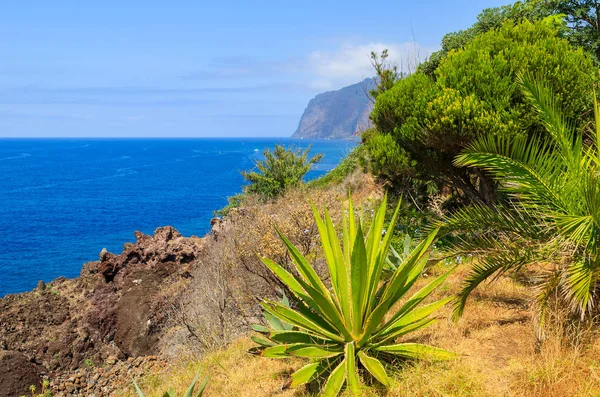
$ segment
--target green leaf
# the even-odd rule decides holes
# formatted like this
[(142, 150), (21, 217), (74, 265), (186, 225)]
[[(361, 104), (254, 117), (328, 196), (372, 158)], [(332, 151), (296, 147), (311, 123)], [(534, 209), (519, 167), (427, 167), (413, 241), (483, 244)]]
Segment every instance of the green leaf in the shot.
[(265, 334), (270, 332), (270, 329), (262, 325), (256, 324), (252, 324), (251, 327), (254, 331), (261, 333), (265, 333)]
[(287, 354), (286, 349), (287, 349), (286, 345), (274, 345), (276, 346), (269, 347), (265, 349), (261, 352), (261, 356), (265, 357), (274, 358), (282, 358), (289, 357), (289, 354)]
[(322, 359), (335, 357), (340, 355), (343, 353), (342, 349), (338, 346), (333, 345), (320, 347), (321, 346), (306, 344), (295, 344), (293, 345), (286, 345), (285, 353), (291, 356), (315, 359)]
[(346, 343), (345, 350), (346, 372), (346, 376), (348, 384), (348, 388), (351, 392), (353, 396), (360, 397), (362, 394), (361, 390), (360, 381), (357, 370), (356, 365), (356, 358), (354, 342)]
[(329, 340), (304, 331), (275, 331), (270, 333), (270, 339), (277, 342), (288, 344), (299, 343), (303, 343), (310, 344), (310, 343), (323, 345), (328, 344), (334, 343), (336, 341)]
[(276, 302), (262, 302), (261, 304), (264, 309), (271, 314), (299, 327), (315, 333), (320, 334), (330, 339), (342, 342), (344, 341), (344, 339), (323, 327), (322, 324), (316, 324), (313, 320), (308, 318), (303, 314), (279, 304)]
[(360, 351), (358, 354), (359, 359), (363, 366), (381, 383), (387, 388), (389, 388), (390, 383), (385, 369), (382, 363), (377, 359), (373, 357), (368, 356), (364, 351)]
[(267, 347), (275, 346), (276, 344), (273, 342), (264, 338), (259, 337), (255, 336), (253, 336), (252, 335), (251, 340), (258, 344), (262, 346)]
[(277, 233), (286, 246), (295, 264), (298, 271), (311, 286), (315, 289), (319, 291), (324, 295), (325, 295), (329, 292), (313, 268), (295, 246), (276, 228)]
[(345, 371), (346, 365), (346, 361), (342, 360), (340, 364), (333, 370), (328, 378), (327, 382), (323, 389), (323, 397), (337, 397), (346, 379), (346, 375)]
[(362, 333), (363, 311), (366, 299), (366, 291), (368, 276), (367, 254), (364, 242), (364, 237), (361, 226), (359, 224), (351, 259), (351, 286), (352, 288), (351, 295), (353, 306), (353, 324), (352, 331), (353, 335), (358, 336)]
[(455, 358), (455, 354), (446, 350), (426, 345), (415, 343), (399, 343), (401, 344), (387, 345), (376, 347), (376, 350), (393, 354), (409, 358), (425, 358), (443, 360)]
[(316, 377), (321, 366), (321, 362), (315, 362), (307, 365), (303, 367), (299, 370), (295, 372), (291, 375), (292, 381), (290, 387), (292, 388), (300, 386), (309, 382)]

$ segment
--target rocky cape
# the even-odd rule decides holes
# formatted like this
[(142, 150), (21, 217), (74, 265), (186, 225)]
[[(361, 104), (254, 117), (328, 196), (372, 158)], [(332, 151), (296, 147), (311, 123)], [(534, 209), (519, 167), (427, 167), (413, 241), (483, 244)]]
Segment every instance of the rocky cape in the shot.
[(374, 80), (369, 78), (359, 83), (348, 86), (336, 91), (330, 91), (318, 95), (310, 101), (302, 116), (297, 129), (291, 138), (322, 139), (352, 139), (355, 134), (371, 127), (371, 122), (369, 118), (372, 108), (372, 102), (368, 95), (368, 91), (374, 87)]
[(190, 277), (190, 267), (199, 256), (206, 239), (182, 237), (173, 227), (163, 227), (156, 230), (153, 236), (135, 232), (136, 242), (125, 244), (122, 253), (118, 255), (102, 250), (99, 261), (85, 263), (79, 278), (71, 279), (59, 278), (48, 284), (40, 282), (34, 291), (8, 296), (0, 300), (0, 397), (17, 397), (28, 393), (28, 386), (36, 384), (39, 391), (42, 377), (52, 378), (50, 388), (54, 396), (80, 395), (109, 396), (119, 384), (119, 375), (127, 383), (140, 367), (146, 368), (156, 362), (160, 335), (167, 321), (169, 306), (177, 296), (177, 286)]

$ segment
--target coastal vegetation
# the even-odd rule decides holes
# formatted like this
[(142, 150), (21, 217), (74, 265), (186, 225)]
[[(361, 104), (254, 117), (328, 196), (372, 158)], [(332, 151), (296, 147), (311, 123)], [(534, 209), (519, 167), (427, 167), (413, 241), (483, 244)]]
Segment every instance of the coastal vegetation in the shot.
[[(600, 107), (597, 102), (600, 4), (594, 1), (531, 0), (483, 11), (471, 28), (445, 36), (441, 48), (409, 75), (387, 63), (388, 52), (370, 54), (378, 78), (371, 93), (373, 127), (362, 133), (362, 142), (335, 169), (319, 179), (304, 184), (303, 177), (322, 156), (282, 145), (266, 151), (254, 170), (242, 173), (249, 183), (213, 223), (212, 235), (185, 243), (170, 236), (159, 250), (170, 250), (152, 265), (169, 274), (169, 286), (150, 285), (140, 295), (158, 290), (156, 300), (144, 307), (156, 313), (141, 332), (134, 327), (132, 346), (155, 350), (172, 359), (166, 366), (122, 387), (124, 396), (163, 396), (164, 389), (191, 395), (200, 369), (211, 377), (198, 391), (208, 396), (571, 396), (600, 395), (598, 288), (600, 269)], [(126, 267), (157, 257), (146, 245), (156, 241), (141, 238), (133, 252), (130, 246), (119, 261), (107, 254), (85, 282), (99, 274), (123, 295), (137, 287), (143, 270), (115, 273)], [(157, 267), (178, 257), (171, 269)], [(145, 331), (153, 339), (139, 339)]]

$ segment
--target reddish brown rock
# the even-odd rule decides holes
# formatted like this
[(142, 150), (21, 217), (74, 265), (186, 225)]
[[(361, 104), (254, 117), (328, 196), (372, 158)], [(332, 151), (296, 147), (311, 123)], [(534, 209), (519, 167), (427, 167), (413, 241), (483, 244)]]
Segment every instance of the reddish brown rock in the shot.
[(166, 320), (165, 308), (169, 306), (169, 299), (174, 299), (176, 293), (169, 293), (170, 286), (178, 284), (189, 272), (189, 267), (200, 254), (200, 239), (183, 238), (173, 227), (164, 227), (156, 230), (152, 237), (136, 231), (136, 242), (125, 245), (122, 253), (118, 255), (103, 250), (98, 261), (85, 264), (79, 278), (68, 280), (62, 277), (32, 292), (8, 296), (0, 301), (0, 349), (18, 351), (32, 357), (51, 371), (61, 371), (79, 368), (84, 362), (102, 364), (111, 356), (120, 359), (156, 352), (158, 338)]
[(41, 390), (42, 376), (44, 375), (44, 371), (42, 367), (32, 362), (24, 355), (16, 351), (0, 351), (0, 397), (18, 397), (30, 393), (29, 386), (36, 386), (36, 390)]

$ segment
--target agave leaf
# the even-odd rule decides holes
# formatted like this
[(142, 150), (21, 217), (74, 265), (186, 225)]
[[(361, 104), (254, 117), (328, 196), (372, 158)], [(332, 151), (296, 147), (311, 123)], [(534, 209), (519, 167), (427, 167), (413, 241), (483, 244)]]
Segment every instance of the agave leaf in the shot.
[(346, 379), (346, 375), (345, 371), (346, 365), (346, 360), (342, 360), (340, 364), (332, 371), (323, 389), (323, 397), (336, 397), (339, 393)]
[(369, 274), (369, 279), (368, 294), (366, 306), (366, 310), (371, 310), (376, 304), (376, 299), (377, 295), (376, 292), (381, 280), (382, 275), (388, 256), (388, 251), (391, 246), (391, 240), (400, 209), (401, 202), (399, 201), (391, 221), (388, 227), (390, 232), (386, 234), (381, 245), (380, 245), (379, 250), (374, 259), (375, 262)]
[(290, 356), (286, 353), (287, 346), (285, 345), (273, 345), (275, 346), (268, 347), (261, 352), (261, 356), (265, 357), (274, 358), (285, 358)]
[(252, 324), (251, 327), (254, 331), (261, 333), (266, 334), (270, 332), (270, 329), (262, 325), (256, 324)]
[(311, 205), (313, 212), (316, 224), (320, 235), (322, 248), (324, 252), (329, 271), (334, 289), (338, 284), (338, 279), (337, 268), (333, 252), (326, 227), (324, 222), (311, 200)]
[(311, 343), (315, 344), (324, 345), (334, 343), (334, 341), (326, 339), (304, 331), (274, 331), (270, 333), (270, 339), (277, 342), (282, 343), (288, 344), (297, 343), (304, 343), (308, 344)]
[(277, 344), (273, 342), (264, 338), (259, 337), (255, 336), (253, 336), (252, 335), (251, 340), (258, 344), (262, 346), (267, 347), (275, 346)]
[(335, 361), (325, 359), (317, 362), (311, 363), (305, 366), (291, 375), (292, 381), (290, 385), (291, 388), (297, 387), (316, 379), (328, 370), (334, 365)]
[(377, 342), (372, 346), (376, 347), (386, 344), (390, 344), (387, 342), (393, 341), (404, 335), (418, 330), (423, 329), (431, 325), (437, 321), (436, 319), (425, 318), (402, 327), (391, 327), (386, 333), (381, 335), (377, 338)]
[(385, 213), (387, 205), (387, 194), (383, 199), (378, 209), (369, 229), (366, 247), (367, 247), (367, 259), (370, 264), (378, 249), (382, 234), (385, 219)]
[[(320, 319), (327, 319), (329, 323), (333, 324), (335, 329), (341, 332), (346, 336), (349, 336), (343, 321), (340, 317), (336, 306), (328, 297), (329, 293), (327, 291), (325, 296), (319, 289), (315, 289), (311, 284), (293, 275), (278, 264), (266, 258), (262, 258), (263, 261), (272, 272), (279, 277), (282, 282), (284, 282), (293, 293), (308, 304), (320, 314)], [(280, 323), (275, 323), (274, 328), (277, 330), (291, 329), (286, 324)], [(265, 315), (268, 321), (270, 319)]]
[(328, 239), (334, 259), (336, 268), (336, 273), (338, 277), (338, 284), (333, 289), (340, 305), (346, 327), (352, 329), (352, 301), (351, 288), (349, 276), (349, 270), (343, 258), (343, 255), (338, 237), (331, 217), (327, 209), (324, 209), (325, 217), (325, 224), (328, 236)]
[[(377, 333), (384, 332), (390, 327), (400, 318), (409, 313), (414, 315), (414, 312), (410, 312), (425, 299), (440, 285), (444, 282), (455, 269), (457, 267), (454, 267), (422, 288), (410, 298), (380, 329)], [(453, 300), (452, 296), (448, 301)], [(444, 303), (440, 307), (446, 304)], [(435, 308), (432, 312), (436, 310)]]
[(263, 314), (266, 320), (273, 329), (278, 330), (284, 330), (283, 322), (278, 318), (274, 316), (269, 313), (265, 313)]
[(329, 323), (333, 325), (335, 329), (339, 332), (346, 338), (351, 338), (350, 333), (347, 329), (343, 319), (341, 317), (337, 307), (327, 296), (323, 296), (321, 292), (315, 289), (301, 280), (299, 280), (311, 298), (311, 301), (307, 302), (313, 309), (323, 317), (328, 320)]
[(286, 246), (295, 264), (298, 271), (309, 284), (315, 289), (320, 291), (324, 296), (329, 292), (313, 268), (295, 246), (276, 228), (276, 231)]
[(291, 388), (297, 387), (301, 385), (305, 384), (309, 382), (317, 376), (319, 369), (321, 365), (321, 362), (313, 362), (303, 367), (291, 375), (292, 381), (290, 385)]
[(262, 302), (261, 305), (265, 310), (275, 316), (278, 316), (284, 320), (299, 327), (322, 335), (333, 340), (340, 341), (344, 341), (344, 339), (330, 330), (326, 329), (322, 323), (318, 324), (312, 319), (307, 318), (304, 313), (300, 313), (294, 310), (278, 304), (277, 302)]
[(440, 285), (455, 271), (456, 267), (455, 265), (446, 272), (423, 287), (410, 298), (402, 307), (398, 312), (400, 316), (407, 312), (411, 310), (422, 302), (426, 298)]
[(348, 386), (348, 388), (351, 392), (353, 396), (359, 397), (362, 395), (361, 390), (360, 381), (357, 370), (356, 365), (356, 360), (355, 347), (354, 342), (346, 343), (345, 350), (345, 357), (346, 367), (345, 369)]
[(322, 359), (335, 357), (340, 355), (343, 353), (342, 349), (337, 346), (333, 345), (321, 347), (316, 345), (306, 344), (294, 344), (292, 345), (288, 345), (285, 351), (288, 355), (297, 357), (301, 357), (315, 359)]
[(376, 347), (376, 350), (389, 353), (409, 358), (426, 358), (443, 360), (455, 358), (455, 354), (446, 350), (422, 344), (414, 343), (399, 343), (401, 344), (389, 345), (385, 345)]
[(353, 302), (353, 316), (352, 333), (357, 336), (361, 334), (362, 323), (363, 319), (363, 310), (367, 296), (366, 294), (368, 271), (367, 267), (363, 265), (367, 260), (367, 254), (364, 242), (364, 237), (361, 226), (359, 224), (351, 259), (351, 285), (352, 291), (351, 295)]
[(360, 351), (358, 354), (359, 359), (363, 366), (381, 383), (387, 388), (389, 387), (390, 383), (385, 369), (382, 363), (377, 359), (373, 357), (368, 356), (364, 351)]

